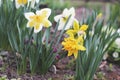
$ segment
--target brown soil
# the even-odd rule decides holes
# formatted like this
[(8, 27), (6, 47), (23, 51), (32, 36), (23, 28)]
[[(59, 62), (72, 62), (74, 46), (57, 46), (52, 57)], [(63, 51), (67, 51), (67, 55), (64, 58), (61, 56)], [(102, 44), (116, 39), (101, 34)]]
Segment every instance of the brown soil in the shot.
[[(15, 72), (17, 72), (16, 69), (14, 57), (8, 54), (8, 53), (4, 55), (1, 55), (0, 58), (1, 56), (0, 61), (0, 77), (7, 76), (8, 80), (10, 80), (14, 78), (15, 79), (21, 78), (19, 79), (22, 80), (72, 80), (73, 77), (75, 73), (74, 66), (75, 68), (73, 61), (75, 61), (71, 58), (69, 58), (67, 57), (62, 59), (58, 61), (55, 65), (57, 69), (56, 73), (54, 70), (50, 70), (52, 69), (52, 67), (46, 75), (38, 75), (40, 74), (31, 75), (29, 72), (25, 74), (19, 75)], [(120, 66), (113, 64), (109, 63), (106, 61), (102, 61), (101, 65), (99, 66), (98, 70), (95, 75), (94, 80), (120, 80)]]

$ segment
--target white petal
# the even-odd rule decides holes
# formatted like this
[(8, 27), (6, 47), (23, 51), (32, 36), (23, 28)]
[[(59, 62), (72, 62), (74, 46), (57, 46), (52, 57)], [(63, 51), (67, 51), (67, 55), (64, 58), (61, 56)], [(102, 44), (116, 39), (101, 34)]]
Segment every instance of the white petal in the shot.
[(63, 18), (65, 16), (69, 16), (68, 13), (69, 15), (69, 11), (66, 7), (63, 11), (62, 16), (63, 14)]
[(61, 20), (60, 20), (58, 28), (58, 30), (62, 30), (65, 24), (65, 22), (64, 22)]
[(36, 0), (36, 3), (39, 3), (39, 0)]
[(29, 20), (30, 20), (30, 16), (34, 16), (35, 14), (32, 12), (27, 12), (29, 13), (24, 13), (25, 18)]
[(62, 30), (64, 27), (65, 26), (65, 31), (67, 28), (68, 30), (67, 26), (68, 28), (67, 24), (66, 27), (65, 24), (67, 23), (61, 19), (63, 18), (61, 18), (59, 23), (58, 30)]
[(75, 17), (71, 17), (67, 23), (68, 24), (64, 23), (66, 24), (65, 30), (70, 29), (73, 24), (74, 18)]
[(63, 17), (70, 16), (70, 15), (75, 17), (75, 9), (73, 7), (68, 10), (67, 8), (65, 9), (64, 10), (62, 15)]
[(62, 19), (62, 15), (58, 15), (54, 17), (54, 19), (57, 23), (61, 17)]
[(37, 33), (42, 30), (43, 26), (44, 25), (40, 25), (39, 28), (40, 29), (35, 29), (34, 27), (34, 32)]
[(29, 22), (28, 20), (27, 27), (30, 27)]
[(15, 4), (17, 9), (21, 6), (20, 3), (19, 5), (17, 1), (19, 0), (16, 0), (15, 0)]
[(35, 2), (35, 0), (32, 0), (31, 3), (31, 8), (34, 8)]
[(51, 9), (49, 8), (46, 8), (42, 9), (38, 11), (36, 11), (36, 14), (39, 15), (44, 14), (44, 11), (46, 13), (47, 11), (46, 17), (48, 18), (49, 17), (51, 13)]
[(71, 16), (75, 16), (75, 10), (72, 6), (72, 8), (70, 8), (69, 13), (73, 15)]
[(70, 29), (71, 25), (72, 27), (73, 21), (74, 20), (69, 20), (66, 26), (65, 30)]
[[(61, 17), (60, 22), (59, 22), (58, 30), (62, 30), (64, 27), (65, 26), (65, 30), (70, 29), (73, 24), (73, 21), (74, 21), (74, 17), (71, 17), (68, 22), (66, 21), (65, 23), (62, 19)], [(66, 24), (66, 22), (68, 23)], [(67, 25), (65, 26), (65, 24)]]

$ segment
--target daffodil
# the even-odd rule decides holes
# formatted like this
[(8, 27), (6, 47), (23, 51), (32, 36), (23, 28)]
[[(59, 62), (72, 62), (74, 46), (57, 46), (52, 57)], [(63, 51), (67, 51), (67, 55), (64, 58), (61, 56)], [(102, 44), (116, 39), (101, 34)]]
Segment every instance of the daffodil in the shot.
[(88, 26), (89, 25), (84, 24), (81, 26), (80, 26), (78, 21), (75, 19), (74, 18), (73, 29), (66, 30), (68, 31), (66, 32), (69, 36), (73, 36), (76, 37), (77, 35), (77, 37), (81, 35), (85, 35), (85, 31), (87, 30)]
[(16, 8), (20, 8), (18, 7), (23, 6), (27, 4), (29, 0), (15, 0), (16, 6)]
[[(58, 30), (62, 30), (64, 27), (67, 21), (68, 20), (68, 22), (65, 28), (65, 30), (69, 29), (72, 26), (75, 15), (75, 9), (73, 7), (68, 10), (67, 8), (64, 9), (63, 13), (54, 17), (54, 20), (57, 22), (59, 21), (59, 26), (58, 26)], [(69, 16), (70, 16), (70, 19), (68, 20)], [(59, 20), (60, 20), (60, 21)]]
[(83, 45), (83, 40), (82, 36), (78, 36), (80, 37), (76, 39), (73, 37), (64, 38), (64, 42), (63, 40), (62, 45), (65, 47), (63, 49), (67, 51), (68, 51), (68, 56), (74, 55), (75, 59), (76, 59), (78, 55), (78, 51), (81, 50), (81, 51), (85, 51), (86, 49)]
[(42, 30), (43, 25), (44, 27), (48, 27), (52, 25), (50, 21), (48, 20), (48, 16), (49, 17), (51, 13), (51, 9), (47, 8), (46, 8), (36, 11), (36, 14), (32, 13), (34, 12), (29, 12), (24, 14), (26, 19), (28, 20), (27, 27), (34, 27), (34, 32), (37, 33), (41, 30)]
[(35, 3), (39, 3), (39, 0), (29, 0), (31, 3), (31, 7), (34, 8)]

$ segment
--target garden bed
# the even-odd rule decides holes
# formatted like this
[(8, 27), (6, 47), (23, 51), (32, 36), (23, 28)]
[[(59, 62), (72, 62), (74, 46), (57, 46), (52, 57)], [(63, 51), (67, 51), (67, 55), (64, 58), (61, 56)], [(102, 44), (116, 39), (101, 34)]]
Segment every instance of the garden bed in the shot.
[[(12, 53), (5, 52), (1, 52), (0, 55), (0, 77), (2, 77), (6, 76), (6, 78), (10, 80), (11, 79), (29, 80), (73, 80), (73, 79), (75, 72), (74, 60), (71, 56), (70, 58), (68, 57), (64, 58), (60, 60), (56, 63), (53, 65), (55, 65), (57, 69), (56, 72), (52, 66), (51, 68), (47, 74), (45, 75), (41, 75), (37, 74), (31, 75), (29, 70), (28, 69), (27, 73), (20, 75), (18, 75), (16, 69), (16, 65), (14, 57), (12, 54)], [(120, 80), (120, 66), (119, 66), (115, 64), (110, 63), (107, 61), (102, 61), (94, 77), (94, 80)]]

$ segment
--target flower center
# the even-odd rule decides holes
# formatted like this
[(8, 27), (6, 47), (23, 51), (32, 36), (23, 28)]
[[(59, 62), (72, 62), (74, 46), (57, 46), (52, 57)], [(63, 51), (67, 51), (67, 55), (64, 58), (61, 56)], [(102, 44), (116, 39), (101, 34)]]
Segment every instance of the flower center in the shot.
[(42, 16), (36, 15), (34, 16), (30, 16), (31, 20), (36, 23), (36, 22), (39, 23), (37, 22), (41, 23), (43, 20)]
[(65, 22), (67, 21), (68, 17), (66, 16), (67, 17), (62, 17), (62, 21)]

